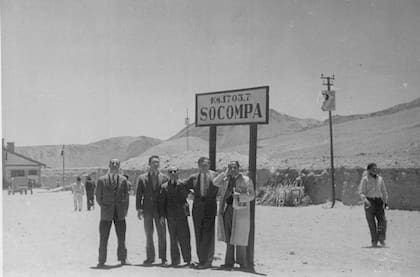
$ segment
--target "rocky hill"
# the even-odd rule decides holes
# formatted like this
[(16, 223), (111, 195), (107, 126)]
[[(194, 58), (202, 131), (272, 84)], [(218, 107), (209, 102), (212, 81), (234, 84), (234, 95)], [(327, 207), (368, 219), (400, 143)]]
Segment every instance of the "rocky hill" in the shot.
[[(314, 119), (302, 119), (283, 114), (271, 109), (270, 108), (269, 124), (265, 125), (258, 125), (258, 134), (260, 139), (265, 139), (278, 136), (284, 134), (289, 134), (297, 132), (322, 125), (322, 122)], [(249, 139), (249, 127), (244, 125), (234, 125), (232, 126), (221, 126), (217, 128), (217, 143), (219, 147), (223, 148), (240, 144), (247, 143)], [(208, 141), (209, 137), (209, 128), (195, 127), (195, 123), (193, 123), (188, 126), (188, 135), (194, 137), (198, 137), (204, 140)], [(169, 140), (181, 138), (186, 136), (187, 130), (184, 128)]]
[[(354, 167), (360, 166), (364, 167), (369, 162), (377, 162), (380, 167), (420, 167), (420, 113), (419, 98), (409, 103), (397, 105), (388, 109), (365, 115), (335, 117), (344, 119), (333, 124), (335, 166)], [(330, 160), (329, 126), (313, 120), (301, 120), (271, 111), (270, 125), (259, 125), (258, 157), (257, 164), (258, 168), (330, 168)], [(208, 155), (208, 128), (199, 128), (190, 126), (190, 149), (186, 151), (185, 129), (166, 142), (151, 148), (145, 153), (126, 162), (122, 165), (127, 169), (147, 167), (147, 155), (154, 153), (162, 156), (162, 167), (174, 165), (186, 168), (196, 167), (195, 162), (200, 155)], [(217, 154), (217, 164), (222, 167), (230, 160), (239, 160), (244, 167), (248, 167), (248, 126), (218, 127)]]
[[(399, 104), (387, 109), (378, 111), (376, 112), (364, 114), (348, 115), (334, 115), (333, 118), (333, 122), (334, 124), (338, 124), (343, 123), (349, 121), (361, 119), (372, 117), (383, 116), (392, 114), (397, 113), (401, 111), (408, 110), (415, 108), (420, 107), (420, 98), (418, 98), (414, 100), (407, 103), (405, 103)], [(329, 124), (329, 123), (328, 119), (323, 122), (323, 124)]]
[[(359, 115), (334, 116), (333, 128), (335, 165), (348, 167), (365, 166), (367, 162), (374, 161), (383, 167), (420, 167), (420, 98), (410, 102), (397, 105), (385, 110)], [(174, 165), (184, 168), (196, 167), (196, 161), (200, 155), (208, 155), (208, 127), (196, 127), (191, 123), (189, 129), (188, 150), (185, 128), (168, 140), (164, 141), (148, 137), (120, 137), (108, 139), (85, 145), (66, 145), (66, 167), (106, 167), (110, 157), (117, 157), (123, 161), (123, 168), (128, 169), (147, 168), (147, 158), (153, 154), (161, 155), (162, 167)], [(258, 167), (271, 168), (326, 168), (330, 167), (329, 132), (328, 122), (322, 122), (312, 119), (301, 119), (282, 114), (274, 110), (270, 110), (270, 124), (258, 126)], [(217, 127), (217, 163), (222, 167), (228, 160), (239, 160), (243, 167), (247, 167), (249, 127), (236, 125)], [(17, 147), (16, 151), (45, 163), (51, 168), (59, 168), (63, 165), (60, 154), (61, 144), (51, 146), (39, 146)]]
[[(151, 147), (160, 143), (161, 143), (161, 140), (154, 138), (142, 136), (137, 137), (117, 137), (107, 139), (84, 145), (79, 144), (65, 145), (65, 166), (70, 168), (75, 167), (102, 167), (106, 166), (111, 156), (123, 160), (138, 156)], [(49, 167), (54, 168), (58, 168), (62, 167), (62, 158), (60, 154), (62, 145), (47, 145), (43, 146), (30, 146), (16, 147), (16, 152), (43, 162)]]
[[(334, 157), (336, 168), (341, 166), (348, 167), (365, 166), (369, 162), (376, 162), (381, 167), (393, 167), (416, 168), (420, 167), (420, 107), (411, 107), (394, 112), (384, 112), (374, 116), (368, 116), (361, 119), (354, 119), (333, 125)], [(274, 167), (287, 168), (328, 168), (330, 164), (330, 156), (329, 127), (325, 125), (320, 127), (310, 129), (297, 133), (284, 135), (259, 141), (258, 146), (258, 155), (265, 155), (271, 162)], [(223, 150), (227, 152), (247, 153), (248, 149), (246, 145), (239, 145)]]

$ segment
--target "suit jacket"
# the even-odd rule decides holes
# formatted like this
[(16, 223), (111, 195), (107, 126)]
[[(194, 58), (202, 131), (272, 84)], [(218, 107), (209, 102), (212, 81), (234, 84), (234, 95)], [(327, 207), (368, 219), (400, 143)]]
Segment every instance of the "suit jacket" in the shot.
[(96, 200), (98, 204), (101, 208), (101, 220), (113, 220), (115, 211), (116, 210), (117, 219), (121, 220), (125, 218), (127, 214), (129, 203), (129, 199), (128, 186), (126, 178), (122, 175), (116, 173), (116, 181), (112, 182), (110, 173), (99, 178), (97, 182), (96, 193)]
[(167, 183), (163, 184), (160, 195), (159, 200), (159, 215), (169, 218), (181, 218), (185, 217), (189, 215), (189, 205), (187, 201), (188, 191), (182, 184), (182, 183), (178, 181), (175, 183), (171, 183), (169, 180)]
[(209, 171), (208, 182), (209, 182), (209, 186), (207, 190), (207, 194), (203, 197), (201, 196), (200, 181), (200, 173), (192, 174), (187, 180), (183, 182), (186, 188), (194, 190), (194, 199), (192, 211), (194, 217), (215, 217), (217, 212), (217, 202), (216, 198), (218, 191), (218, 187), (214, 185), (213, 180), (217, 175), (217, 173), (213, 171)]
[(255, 197), (254, 186), (252, 180), (247, 176), (240, 174), (235, 180), (236, 192), (240, 192), (239, 199), (239, 203), (233, 202), (233, 206), (232, 227), (230, 237), (228, 240), (224, 224), (224, 212), (226, 208), (226, 199), (230, 196), (228, 190), (229, 180), (223, 177), (227, 176), (223, 173), (214, 180), (217, 184), (221, 180), (220, 192), (223, 197), (219, 205), (219, 210), (217, 218), (217, 237), (219, 241), (223, 241), (234, 245), (247, 246), (249, 237), (250, 227), (250, 203)]
[(158, 174), (158, 185), (154, 189), (151, 179), (151, 173), (147, 172), (139, 176), (138, 181), (136, 196), (136, 210), (142, 209), (144, 213), (153, 215), (154, 212), (159, 212), (159, 206), (158, 208), (160, 194), (161, 192), (162, 184), (168, 182), (168, 177), (160, 172)]

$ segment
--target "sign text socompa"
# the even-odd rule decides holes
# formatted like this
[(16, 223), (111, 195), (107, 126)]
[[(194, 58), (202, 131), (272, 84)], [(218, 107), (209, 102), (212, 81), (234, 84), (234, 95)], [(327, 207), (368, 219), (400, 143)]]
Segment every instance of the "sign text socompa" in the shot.
[(261, 124), (268, 124), (268, 109), (269, 105), (268, 92), (268, 86), (264, 87), (250, 88), (246, 89), (208, 93), (196, 94), (196, 126), (228, 125), (243, 124), (250, 124), (254, 123)]

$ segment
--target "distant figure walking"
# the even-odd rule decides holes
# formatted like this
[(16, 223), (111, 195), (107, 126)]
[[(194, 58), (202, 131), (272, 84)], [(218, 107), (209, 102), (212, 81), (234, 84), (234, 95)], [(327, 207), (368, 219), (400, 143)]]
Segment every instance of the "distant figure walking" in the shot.
[(378, 175), (377, 166), (374, 162), (367, 165), (367, 174), (364, 175), (359, 186), (359, 194), (364, 203), (365, 213), (369, 229), (370, 230), (372, 247), (377, 247), (378, 241), (383, 246), (385, 246), (386, 233), (387, 223), (384, 210), (387, 205), (388, 198), (388, 194), (382, 177)]
[(78, 176), (76, 180), (76, 183), (74, 183), (71, 185), (73, 197), (74, 205), (74, 211), (81, 211), (83, 206), (83, 199), (84, 191), (84, 187), (81, 181), (81, 177)]
[(104, 267), (107, 257), (107, 247), (112, 221), (114, 222), (118, 242), (117, 257), (122, 266), (123, 265), (127, 264), (127, 250), (125, 242), (126, 236), (126, 219), (129, 203), (128, 185), (126, 178), (119, 174), (120, 166), (120, 161), (117, 159), (111, 159), (109, 163), (110, 173), (101, 177), (97, 180), (96, 196), (96, 200), (101, 210), (99, 229), (100, 235), (100, 239), (98, 263), (98, 267)]
[(30, 191), (31, 196), (33, 193), (33, 188), (35, 181), (36, 180), (28, 179), (28, 191)]
[(90, 176), (87, 176), (86, 179), (85, 185), (87, 201), (87, 209), (89, 212), (92, 207), (94, 210), (94, 201), (95, 187), (95, 183)]

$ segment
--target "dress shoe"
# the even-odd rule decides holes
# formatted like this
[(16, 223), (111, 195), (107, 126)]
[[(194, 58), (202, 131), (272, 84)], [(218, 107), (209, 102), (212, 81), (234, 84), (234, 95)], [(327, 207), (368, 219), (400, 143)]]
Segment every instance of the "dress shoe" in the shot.
[(150, 259), (147, 259), (143, 261), (143, 264), (146, 265), (150, 265), (154, 263), (154, 260)]
[(193, 266), (195, 265), (190, 262), (184, 262), (186, 263), (181, 266), (184, 267), (191, 267), (189, 268), (195, 267)]
[(129, 265), (130, 264), (128, 260), (124, 259), (120, 261), (120, 264), (123, 265)]
[(219, 267), (226, 269), (230, 269), (234, 267), (234, 264), (223, 264)]
[(203, 263), (205, 264), (200, 264), (195, 268), (200, 269), (206, 269), (211, 268), (212, 264), (211, 266), (211, 263)]
[(105, 266), (105, 264), (103, 263), (98, 263), (97, 266), (97, 268), (104, 268)]
[(160, 265), (160, 266), (164, 267), (168, 267), (169, 265), (166, 259), (162, 259)]
[(385, 241), (381, 240), (383, 241), (380, 241), (381, 248), (382, 247), (386, 247), (386, 245)]

